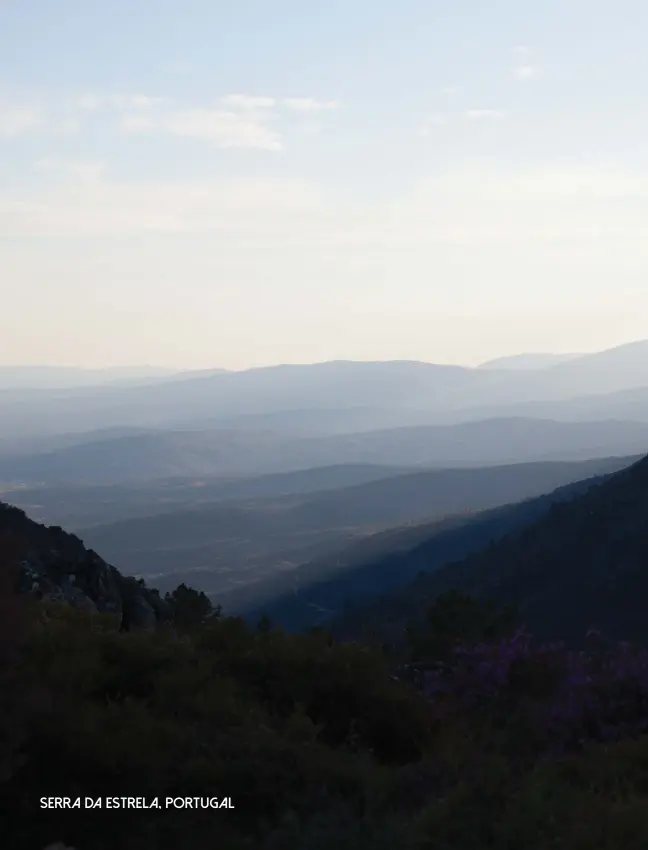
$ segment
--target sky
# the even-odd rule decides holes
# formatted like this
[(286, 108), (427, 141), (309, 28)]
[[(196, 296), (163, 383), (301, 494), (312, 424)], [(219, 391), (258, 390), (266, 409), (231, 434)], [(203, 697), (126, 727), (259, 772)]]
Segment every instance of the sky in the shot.
[(648, 4), (643, 0), (549, 0), (534, 4), (510, 0), (330, 0), (322, 5), (291, 0), (117, 0), (105, 3), (71, 0), (0, 0), (0, 365), (43, 364), (97, 367), (142, 364), (180, 368), (242, 368), (284, 362), (407, 359), (471, 365), (502, 355), (531, 351), (593, 351), (648, 337)]

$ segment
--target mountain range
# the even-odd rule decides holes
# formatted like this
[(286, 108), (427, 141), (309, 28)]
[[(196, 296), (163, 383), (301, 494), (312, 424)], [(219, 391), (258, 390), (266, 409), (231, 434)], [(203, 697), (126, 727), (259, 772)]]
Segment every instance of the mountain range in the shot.
[[(400, 411), (401, 421), (389, 425), (416, 425), (485, 418), (479, 411), (488, 406), (514, 406), (534, 402), (563, 402), (572, 399), (638, 389), (648, 387), (648, 341), (640, 341), (602, 352), (573, 357), (543, 368), (470, 368), (409, 361), (367, 362), (340, 361), (307, 365), (284, 365), (229, 372), (213, 370), (176, 375), (131, 386), (106, 385), (93, 387), (40, 390), (22, 388), (0, 390), (0, 436), (5, 438), (88, 431), (108, 427), (174, 428), (185, 422), (201, 428), (200, 422), (310, 410), (320, 411), (323, 419), (327, 417), (336, 431), (336, 412), (364, 408), (369, 419), (376, 410)], [(608, 418), (603, 403), (592, 418)], [(648, 419), (648, 409), (642, 397), (640, 419)], [(355, 428), (367, 430), (367, 423), (356, 422)]]
[[(249, 611), (289, 596), (300, 612), (286, 621), (310, 620), (305, 608), (337, 611), (345, 599), (364, 598), (361, 586), (380, 593), (412, 576), (409, 567), (388, 571), (390, 577), (357, 580), (365, 566), (390, 555), (403, 557), (410, 548), (454, 534), (463, 536), (439, 551), (466, 554), (465, 542), (485, 540), (477, 531), (484, 510), (498, 510), (497, 528), (507, 527), (524, 499), (549, 498), (555, 488), (620, 469), (648, 450), (648, 340), (593, 354), (517, 355), (469, 368), (408, 361), (372, 362), (346, 361), (258, 368), (242, 371), (84, 370), (6, 370), (0, 376), (0, 491), (36, 518), (78, 532), (122, 570), (155, 578), (165, 590), (189, 574), (197, 586), (219, 597), (228, 610)], [(322, 582), (329, 584), (320, 601), (301, 603)]]
[(545, 369), (586, 355), (579, 354), (527, 353), (529, 354), (508, 355), (494, 359), (481, 364), (478, 368), (489, 369), (532, 370)]

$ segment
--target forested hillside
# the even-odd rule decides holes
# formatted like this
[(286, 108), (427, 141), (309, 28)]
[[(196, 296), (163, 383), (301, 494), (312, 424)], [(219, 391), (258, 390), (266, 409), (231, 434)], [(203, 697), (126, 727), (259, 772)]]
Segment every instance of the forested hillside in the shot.
[[(569, 501), (560, 500), (550, 505), (545, 516), (462, 559), (454, 558), (441, 569), (420, 577), (414, 584), (378, 604), (353, 613), (339, 627), (354, 632), (356, 628), (387, 629), (392, 636), (397, 635), (410, 620), (418, 618), (439, 594), (452, 590), (517, 606), (527, 624), (534, 632), (553, 639), (577, 640), (590, 628), (596, 628), (612, 638), (648, 641), (648, 621), (645, 617), (648, 594), (648, 459), (643, 459), (626, 469), (591, 484), (584, 493)], [(412, 552), (396, 554), (390, 569), (401, 571), (425, 570), (436, 565), (432, 553), (424, 543)]]

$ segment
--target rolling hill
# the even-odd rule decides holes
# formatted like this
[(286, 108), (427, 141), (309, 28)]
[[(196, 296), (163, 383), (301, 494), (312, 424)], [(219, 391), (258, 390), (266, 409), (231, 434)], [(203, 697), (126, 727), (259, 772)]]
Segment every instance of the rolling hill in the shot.
[(648, 386), (608, 393), (599, 393), (552, 401), (522, 401), (510, 404), (491, 404), (468, 408), (458, 411), (449, 411), (441, 418), (448, 424), (482, 420), (497, 417), (517, 417), (568, 422), (602, 421), (608, 419), (623, 421), (648, 422)]
[(297, 437), (266, 431), (222, 430), (205, 431), (146, 431), (65, 446), (53, 451), (27, 456), (0, 458), (0, 482), (11, 484), (104, 485), (153, 481), (172, 477), (243, 476), (277, 473), (344, 464), (366, 464), (414, 467), (464, 467), (521, 463), (549, 460), (575, 460), (642, 453), (648, 445), (648, 423), (616, 421), (586, 422), (560, 422), (519, 418), (502, 418), (451, 425), (422, 426), (319, 437)]
[(234, 611), (252, 604), (250, 586), (265, 581), (265, 597), (282, 592), (283, 585), (275, 592), (273, 585), (277, 578), (295, 573), (296, 566), (331, 553), (338, 560), (347, 556), (339, 552), (348, 544), (398, 524), (422, 522), (493, 507), (551, 491), (557, 486), (585, 477), (622, 468), (632, 461), (628, 458), (609, 458), (581, 463), (540, 463), (476, 469), (440, 470), (404, 474), (347, 487), (308, 494), (295, 494), (268, 499), (245, 499), (168, 512), (79, 530), (83, 538), (123, 571), (151, 577), (163, 590), (180, 575), (188, 575), (195, 587), (218, 596), (218, 601)]
[(75, 530), (122, 520), (179, 510), (185, 510), (217, 502), (240, 500), (270, 499), (282, 496), (303, 495), (323, 490), (335, 489), (391, 477), (414, 470), (410, 468), (363, 464), (346, 464), (252, 477), (236, 478), (201, 477), (164, 479), (146, 483), (96, 486), (8, 487), (6, 491), (14, 503), (39, 521), (63, 526)]

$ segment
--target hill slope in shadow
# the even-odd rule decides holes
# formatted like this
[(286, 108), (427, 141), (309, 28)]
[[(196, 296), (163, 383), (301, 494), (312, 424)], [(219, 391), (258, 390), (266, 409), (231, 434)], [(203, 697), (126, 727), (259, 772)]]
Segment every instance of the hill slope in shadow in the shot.
[[(335, 629), (349, 636), (373, 628), (392, 638), (401, 634), (407, 622), (418, 619), (439, 594), (452, 590), (517, 606), (529, 628), (540, 636), (576, 641), (593, 626), (612, 639), (648, 640), (648, 457), (628, 468), (583, 486), (572, 487), (571, 499), (554, 501), (535, 522), (511, 531), (494, 543), (461, 559), (448, 558), (442, 568), (427, 574), (396, 595), (338, 621)], [(426, 545), (413, 552), (395, 556), (392, 569), (410, 571), (434, 567)]]
[[(316, 624), (321, 618), (318, 609), (339, 611), (346, 601), (371, 598), (404, 584), (418, 572), (418, 566), (412, 571), (386, 563), (395, 551), (410, 549), (428, 537), (448, 532), (438, 557), (457, 557), (471, 550), (472, 540), (487, 542), (510, 522), (524, 521), (527, 516), (535, 517), (533, 505), (494, 515), (495, 524), (480, 526), (475, 512), (548, 493), (557, 486), (589, 476), (618, 470), (631, 463), (633, 459), (612, 458), (580, 464), (533, 464), (485, 469), (437, 471), (400, 477), (331, 493), (322, 493), (304, 506), (311, 515), (310, 521), (299, 508), (292, 520), (299, 516), (301, 533), (328, 528), (331, 534), (321, 541), (321, 551), (294, 569), (276, 569), (258, 574), (258, 580), (222, 587), (218, 599), (228, 610), (257, 612), (264, 605), (283, 625), (292, 628)], [(218, 576), (207, 571), (190, 575), (192, 583), (207, 592), (219, 595)], [(335, 536), (347, 530), (347, 546), (336, 545)], [(115, 557), (106, 536), (99, 543)], [(399, 521), (408, 523), (403, 527), (392, 527)], [(375, 569), (377, 559), (381, 566)]]

